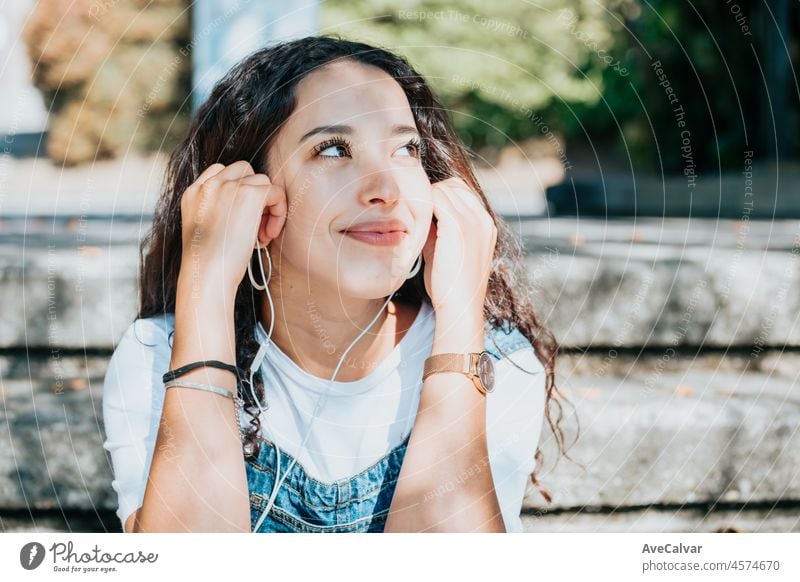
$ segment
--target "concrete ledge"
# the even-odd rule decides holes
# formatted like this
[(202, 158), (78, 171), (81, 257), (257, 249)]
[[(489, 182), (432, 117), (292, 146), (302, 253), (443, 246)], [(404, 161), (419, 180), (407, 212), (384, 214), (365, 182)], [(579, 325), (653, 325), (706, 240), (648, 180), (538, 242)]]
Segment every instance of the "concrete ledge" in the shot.
[(108, 359), (103, 356), (91, 357), (56, 355), (52, 357), (0, 357), (1, 383), (3, 406), (0, 410), (0, 504), (3, 509), (53, 510), (57, 509), (93, 511), (116, 508), (116, 496), (110, 486), (111, 474), (110, 458), (102, 447), (105, 437), (102, 420), (102, 382)]
[[(729, 531), (762, 533), (771, 532), (779, 533), (800, 532), (800, 509), (716, 509), (711, 512), (701, 509), (679, 509), (648, 509), (610, 513), (569, 512), (550, 514), (522, 514), (522, 522), (525, 533), (622, 533), (626, 532), (713, 533)], [(0, 510), (0, 533), (21, 532), (93, 532), (116, 533), (122, 532), (114, 512), (67, 512), (55, 515), (51, 512), (17, 512), (4, 514)]]
[(569, 452), (579, 465), (557, 455), (553, 433), (545, 425), (540, 443), (546, 460), (539, 478), (554, 496), (552, 507), (532, 488), (526, 497), (524, 506), (535, 511), (587, 507), (596, 509), (638, 506), (728, 502), (747, 503), (793, 500), (800, 504), (800, 401), (796, 398), (800, 363), (800, 354), (773, 352), (757, 355), (707, 354), (692, 358), (661, 355), (573, 356), (562, 359), (557, 382), (576, 410), (566, 406), (562, 427), (567, 430), (567, 443), (574, 441), (577, 425), (573, 413), (577, 412), (581, 435)]
[(678, 219), (603, 220), (565, 219), (529, 220), (514, 224), (515, 232), (523, 239), (529, 254), (528, 267), (535, 285), (534, 302), (542, 318), (565, 346), (654, 347), (666, 346), (739, 347), (800, 346), (800, 295), (796, 291), (800, 283), (800, 221), (768, 222), (710, 221)]
[(777, 533), (800, 532), (800, 509), (755, 509), (735, 510), (731, 509), (708, 511), (704, 509), (649, 509), (608, 513), (591, 513), (587, 512), (534, 515), (522, 515), (523, 531), (533, 533), (624, 533), (628, 532), (645, 533), (653, 532), (676, 533), (702, 533), (741, 532), (761, 533), (772, 532)]
[[(528, 250), (528, 267), (535, 284), (534, 301), (541, 319), (565, 346), (653, 347), (668, 346), (800, 346), (800, 223), (792, 222), (749, 222), (747, 238), (734, 238), (734, 222), (672, 220), (636, 223), (559, 219), (526, 221), (513, 225)], [(23, 222), (10, 220), (0, 224), (0, 296), (6, 308), (0, 314), (0, 347), (54, 346), (111, 350), (137, 310), (138, 241), (144, 233), (150, 219), (128, 218)]]
[[(549, 507), (531, 486), (525, 500), (527, 528), (538, 514), (546, 527), (597, 527), (609, 530), (651, 524), (654, 529), (674, 527), (667, 513), (618, 518), (618, 507), (632, 512), (671, 511), (686, 504), (705, 508), (720, 503), (760, 507), (781, 502), (781, 520), (751, 531), (791, 524), (791, 508), (800, 505), (800, 403), (796, 397), (800, 366), (800, 295), (800, 248), (797, 223), (750, 223), (744, 239), (733, 223), (709, 222), (703, 232), (695, 221), (608, 222), (563, 219), (526, 221), (512, 225), (529, 249), (528, 265), (534, 279), (537, 312), (566, 348), (584, 346), (559, 359), (557, 384), (576, 407), (582, 435), (569, 452), (584, 468), (562, 458), (557, 466), (553, 438), (546, 423), (541, 437), (546, 462), (540, 478), (555, 498)], [(0, 388), (4, 405), (0, 412), (0, 511), (60, 511), (104, 515), (116, 508), (102, 424), (102, 381), (110, 352), (136, 312), (138, 243), (148, 224), (141, 218), (88, 219), (61, 217), (56, 220), (0, 220), (0, 350)], [(712, 527), (711, 523), (680, 512), (676, 528)], [(568, 405), (562, 423), (570, 443), (577, 428)]]
[[(606, 363), (596, 357), (568, 357), (559, 364), (558, 386), (577, 408), (582, 436), (569, 452), (585, 469), (562, 457), (553, 469), (556, 454), (550, 429), (545, 425), (541, 438), (546, 464), (539, 476), (554, 495), (554, 505), (548, 506), (531, 485), (524, 506), (531, 511), (545, 511), (661, 505), (770, 502), (779, 500), (800, 501), (800, 404), (794, 396), (800, 362), (799, 354), (769, 353), (752, 360), (740, 356), (706, 355), (693, 360), (619, 356)], [(7, 356), (0, 359), (4, 407), (0, 412), (0, 423), (7, 429), (0, 434), (0, 508), (56, 509), (60, 507), (87, 511), (114, 510), (116, 499), (110, 486), (111, 466), (102, 444), (104, 439), (101, 396), (107, 358), (74, 356), (25, 360)], [(571, 443), (577, 426), (566, 406), (567, 417), (561, 422)]]

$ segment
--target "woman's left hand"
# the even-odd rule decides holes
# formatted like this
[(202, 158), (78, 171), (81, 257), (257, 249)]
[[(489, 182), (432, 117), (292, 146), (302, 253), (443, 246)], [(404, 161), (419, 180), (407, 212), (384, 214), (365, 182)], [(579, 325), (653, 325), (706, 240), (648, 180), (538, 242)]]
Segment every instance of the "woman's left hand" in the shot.
[(454, 177), (432, 184), (433, 212), (434, 216), (423, 252), (425, 262), (424, 283), (437, 315), (447, 313), (451, 318), (459, 319), (466, 315), (483, 318), (483, 308), (488, 282), (492, 267), (497, 231), (494, 221), (482, 204), (479, 197), (461, 178)]

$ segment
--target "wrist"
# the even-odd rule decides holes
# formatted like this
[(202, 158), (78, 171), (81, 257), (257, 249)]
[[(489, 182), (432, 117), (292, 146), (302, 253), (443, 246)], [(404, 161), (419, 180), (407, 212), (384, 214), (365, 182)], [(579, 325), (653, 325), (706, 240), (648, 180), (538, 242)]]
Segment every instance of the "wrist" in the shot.
[(236, 289), (230, 289), (221, 275), (213, 275), (206, 271), (192, 267), (188, 269), (182, 268), (179, 273), (176, 290), (176, 302), (187, 302), (197, 308), (201, 307), (211, 307), (215, 312), (225, 307), (232, 309), (235, 298)]
[(437, 330), (452, 329), (456, 330), (460, 329), (467, 332), (478, 330), (482, 333), (485, 321), (483, 311), (483, 305), (464, 307), (463, 304), (461, 306), (441, 307), (435, 309), (435, 324)]
[(231, 348), (234, 344), (234, 296), (224, 290), (219, 284), (207, 284), (201, 279), (191, 280), (185, 271), (181, 271), (177, 281), (175, 311), (175, 344), (187, 347), (191, 346), (190, 351), (197, 351), (199, 356), (193, 359), (217, 359), (228, 362), (231, 358)]
[(484, 319), (484, 302), (478, 304), (474, 302), (460, 301), (449, 301), (440, 305), (433, 305), (433, 308), (437, 323), (440, 319), (447, 321), (456, 321), (466, 319), (472, 321)]
[(436, 313), (436, 319), (432, 355), (439, 353), (458, 353), (481, 352), (484, 348), (484, 321), (482, 315), (461, 312), (461, 314)]

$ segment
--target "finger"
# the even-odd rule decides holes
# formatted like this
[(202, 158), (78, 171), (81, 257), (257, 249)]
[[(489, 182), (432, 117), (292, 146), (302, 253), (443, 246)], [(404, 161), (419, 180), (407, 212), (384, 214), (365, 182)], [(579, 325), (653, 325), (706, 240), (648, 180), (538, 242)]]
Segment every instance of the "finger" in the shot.
[(451, 194), (457, 209), (461, 211), (467, 211), (473, 213), (477, 212), (484, 213), (485, 209), (479, 199), (477, 194), (462, 179), (454, 178), (446, 181), (445, 186)]
[[(259, 222), (258, 239), (255, 244), (262, 246), (269, 243), (279, 235), (286, 222), (288, 207), (285, 191), (281, 186), (273, 184), (266, 174), (254, 174), (238, 180), (237, 190), (245, 189), (251, 191), (259, 192), (263, 195), (262, 205), (259, 210), (261, 218)], [(264, 234), (267, 238), (266, 242), (262, 242), (262, 225), (266, 225)]]
[(459, 188), (453, 185), (449, 180), (448, 182), (442, 185), (441, 189), (446, 195), (447, 199), (451, 205), (454, 213), (458, 218), (460, 220), (468, 219), (475, 211), (467, 205), (463, 199), (459, 194)]
[(477, 193), (469, 188), (454, 188), (454, 191), (465, 206), (469, 208), (474, 212), (482, 214), (486, 213), (486, 210)]
[(458, 221), (460, 214), (455, 205), (452, 196), (447, 186), (437, 184), (432, 188), (433, 208), (433, 212), (438, 221), (453, 222)]
[(255, 174), (247, 175), (239, 179), (240, 183), (252, 185), (257, 186), (271, 185), (272, 183), (268, 176), (262, 173), (260, 174)]
[[(448, 190), (451, 194), (454, 205), (462, 211), (461, 217), (477, 228), (482, 232), (484, 228), (492, 231), (492, 237), (496, 236), (495, 232), (496, 226), (494, 219), (488, 209), (483, 206), (483, 201), (479, 198), (477, 193), (461, 179), (448, 180), (449, 184)], [(473, 232), (473, 226), (467, 226), (468, 232)]]
[(205, 169), (195, 181), (195, 184), (200, 185), (208, 179), (217, 174), (226, 167), (225, 165), (220, 163), (215, 163)]
[(240, 179), (250, 175), (254, 175), (255, 173), (250, 163), (244, 160), (240, 160), (227, 166), (213, 177), (215, 180), (224, 181), (232, 181)]

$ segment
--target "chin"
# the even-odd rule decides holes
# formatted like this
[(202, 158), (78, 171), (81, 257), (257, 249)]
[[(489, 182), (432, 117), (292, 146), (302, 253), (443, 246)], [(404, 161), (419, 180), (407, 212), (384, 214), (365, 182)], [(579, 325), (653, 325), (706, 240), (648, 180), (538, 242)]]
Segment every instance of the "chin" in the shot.
[(339, 276), (338, 287), (341, 293), (351, 297), (365, 299), (376, 299), (385, 297), (399, 289), (406, 280), (404, 276), (392, 273), (390, 269), (377, 270), (370, 273), (364, 270), (344, 269)]
[(357, 286), (349, 285), (345, 287), (340, 285), (340, 292), (352, 298), (365, 299), (381, 299), (386, 297), (399, 289), (405, 280), (403, 279), (395, 285), (378, 285), (373, 281), (369, 283), (362, 281), (365, 284)]

